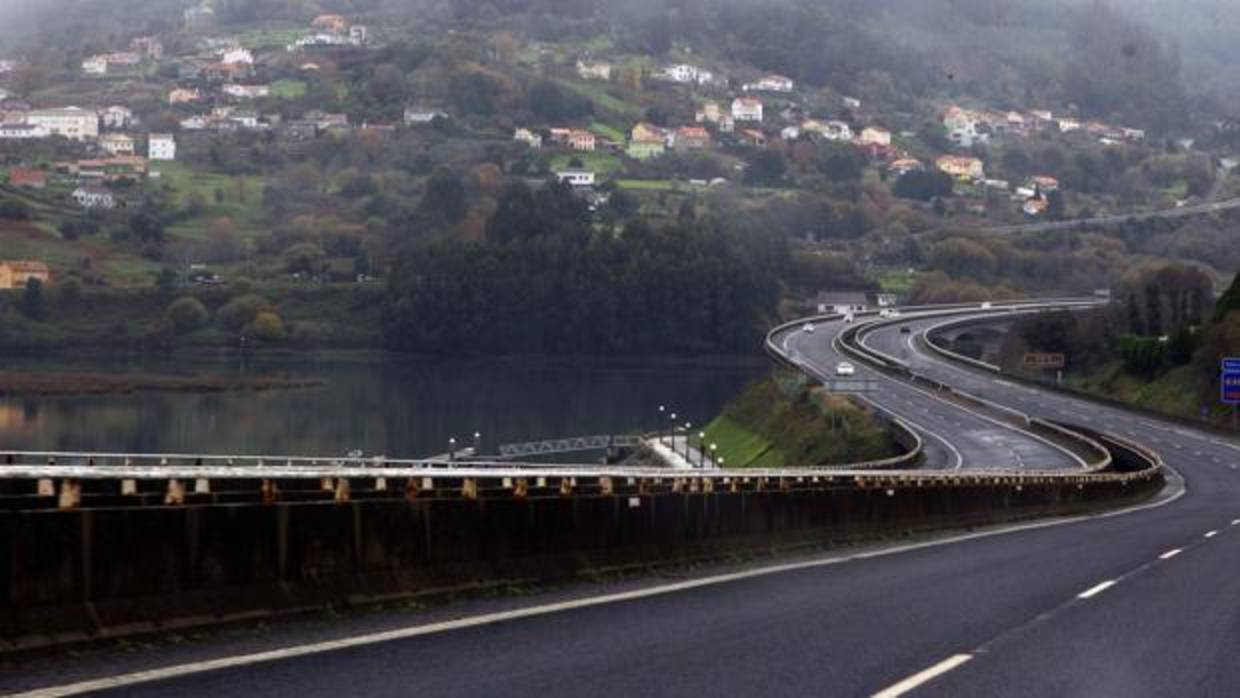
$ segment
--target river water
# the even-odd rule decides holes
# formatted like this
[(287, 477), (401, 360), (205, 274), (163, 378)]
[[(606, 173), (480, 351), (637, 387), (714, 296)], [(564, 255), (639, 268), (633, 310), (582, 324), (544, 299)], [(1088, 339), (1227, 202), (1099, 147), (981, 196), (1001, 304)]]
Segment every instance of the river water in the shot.
[(3, 360), (6, 370), (158, 373), (302, 377), (323, 379), (324, 387), (261, 392), (165, 393), (38, 397), (0, 397), (0, 450), (28, 450), (334, 456), (356, 449), (396, 457), (420, 457), (447, 452), (449, 438), (456, 437), (459, 447), (472, 445), (474, 432), (482, 433), (482, 451), (490, 454), (502, 443), (593, 434), (628, 433), (654, 427), (660, 404), (698, 426), (717, 414), (727, 401), (769, 368), (762, 361), (679, 364), (605, 360), (571, 361), (528, 360), (477, 361), (388, 360), (221, 360), (99, 359), (55, 360)]

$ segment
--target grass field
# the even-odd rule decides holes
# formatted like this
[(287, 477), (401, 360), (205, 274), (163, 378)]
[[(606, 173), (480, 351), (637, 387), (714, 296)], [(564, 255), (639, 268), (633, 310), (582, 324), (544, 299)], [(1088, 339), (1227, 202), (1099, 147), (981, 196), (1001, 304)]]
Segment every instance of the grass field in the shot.
[(588, 129), (596, 134), (601, 135), (617, 143), (623, 143), (627, 140), (624, 133), (618, 129), (601, 122), (592, 122)]
[(551, 157), (549, 164), (553, 171), (570, 167), (569, 163), (575, 159), (580, 160), (584, 168), (591, 170), (599, 175), (608, 175), (620, 171), (623, 165), (618, 157), (609, 153), (597, 152), (583, 152), (559, 153)]
[(296, 99), (305, 95), (307, 90), (307, 85), (304, 81), (283, 79), (273, 82), (270, 86), (271, 96), (280, 99)]
[(786, 461), (786, 456), (774, 446), (771, 441), (748, 429), (737, 421), (722, 415), (710, 423), (705, 430), (705, 444), (714, 444), (718, 447), (717, 454), (724, 459), (726, 467), (740, 468), (766, 466), (777, 466)]
[(624, 116), (628, 118), (637, 118), (641, 113), (642, 109), (640, 105), (629, 103), (608, 94), (602, 86), (591, 84), (584, 84), (572, 81), (564, 80), (557, 83), (562, 86), (579, 94), (589, 99), (604, 109)]
[(200, 239), (206, 235), (206, 228), (210, 221), (223, 216), (231, 218), (242, 234), (252, 234), (264, 228), (261, 206), (262, 191), (265, 184), (264, 178), (252, 176), (230, 176), (221, 174), (197, 171), (179, 162), (160, 164), (161, 182), (174, 190), (173, 201), (177, 206), (186, 206), (190, 196), (197, 192), (206, 204), (206, 208), (202, 216), (179, 224), (170, 229), (171, 234), (192, 239)]

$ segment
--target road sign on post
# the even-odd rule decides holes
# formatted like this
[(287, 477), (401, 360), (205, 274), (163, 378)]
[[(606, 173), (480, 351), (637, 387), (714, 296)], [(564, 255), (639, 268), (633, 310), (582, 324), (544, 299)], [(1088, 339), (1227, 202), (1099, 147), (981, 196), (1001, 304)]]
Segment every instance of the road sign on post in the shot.
[(1026, 353), (1023, 359), (1024, 366), (1028, 369), (1039, 369), (1046, 370), (1063, 369), (1066, 365), (1066, 356), (1062, 353)]
[(1224, 358), (1222, 361), (1222, 365), (1221, 369), (1223, 373), (1240, 373), (1240, 358)]
[(1221, 394), (1221, 400), (1224, 404), (1233, 405), (1240, 405), (1240, 366), (1235, 367), (1239, 370), (1228, 370), (1228, 366), (1225, 360), (1223, 370), (1220, 378)]

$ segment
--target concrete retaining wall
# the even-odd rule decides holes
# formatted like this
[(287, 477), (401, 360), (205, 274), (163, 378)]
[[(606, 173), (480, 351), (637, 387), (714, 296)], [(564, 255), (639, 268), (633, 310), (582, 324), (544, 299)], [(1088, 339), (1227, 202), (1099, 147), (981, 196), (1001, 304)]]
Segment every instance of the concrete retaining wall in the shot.
[(0, 510), (0, 641), (12, 649), (187, 624), (216, 622), (241, 615), (274, 613), (512, 580), (563, 579), (604, 569), (849, 540), (934, 528), (973, 526), (1120, 504), (1148, 497), (1162, 486), (1161, 474), (1145, 478), (1074, 485), (1055, 478), (962, 479), (949, 484), (901, 478), (874, 485), (841, 479), (831, 482), (737, 478), (726, 487), (695, 480), (644, 482), (578, 488), (566, 494), (556, 482), (518, 495), (495, 484), (480, 484), (477, 495), (449, 486), (411, 499), (397, 491), (368, 499), (359, 482), (350, 501), (280, 501), (269, 504), (199, 504), (84, 508), (67, 511), (20, 509)]

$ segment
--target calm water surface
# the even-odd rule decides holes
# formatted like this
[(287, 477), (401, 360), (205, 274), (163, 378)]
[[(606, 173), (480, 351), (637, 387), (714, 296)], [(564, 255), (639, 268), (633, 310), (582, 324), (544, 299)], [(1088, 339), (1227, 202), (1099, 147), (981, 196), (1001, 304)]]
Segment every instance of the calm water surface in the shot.
[(499, 443), (601, 433), (625, 433), (652, 427), (660, 403), (699, 426), (714, 416), (733, 395), (768, 369), (760, 360), (709, 367), (618, 361), (549, 362), (545, 360), (489, 362), (377, 360), (361, 361), (263, 360), (186, 360), (84, 359), (48, 361), (4, 359), (6, 369), (35, 371), (142, 372), (190, 374), (313, 377), (327, 381), (323, 388), (206, 394), (144, 393), (128, 395), (0, 398), (0, 450), (170, 452), (331, 456), (355, 449), (398, 457), (418, 457), (446, 452), (450, 436), (468, 446), (475, 431), (482, 433), (483, 451), (493, 452)]

